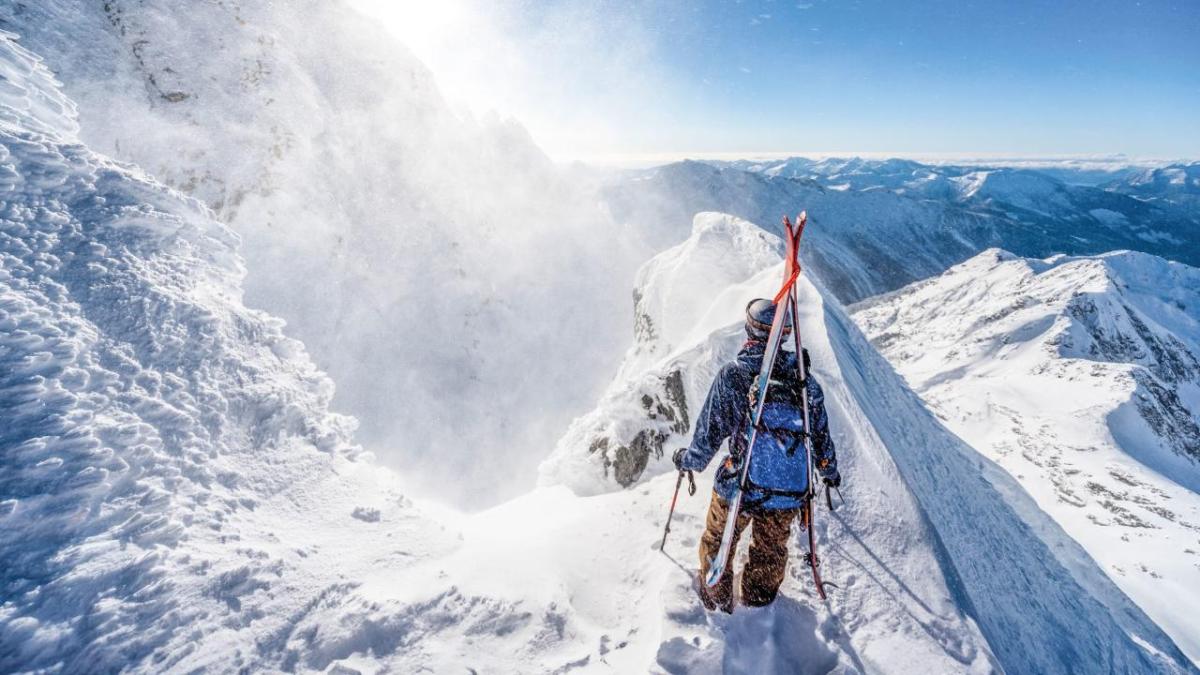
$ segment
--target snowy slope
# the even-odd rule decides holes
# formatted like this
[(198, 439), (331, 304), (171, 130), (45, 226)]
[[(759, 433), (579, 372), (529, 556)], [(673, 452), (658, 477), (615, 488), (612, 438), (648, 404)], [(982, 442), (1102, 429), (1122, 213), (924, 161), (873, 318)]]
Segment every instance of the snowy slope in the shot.
[[(479, 507), (528, 488), (544, 451), (572, 418), (587, 407), (624, 350), (628, 278), (650, 251), (627, 252), (582, 175), (553, 167), (522, 128), (512, 120), (460, 118), (443, 101), (431, 74), (383, 29), (337, 0), (178, 2), (171, 0), (111, 0), (101, 3), (49, 0), (33, 3), (0, 3), (0, 26), (18, 33), (64, 82), (65, 91), (79, 102), (83, 139), (102, 153), (137, 164), (161, 181), (203, 201), (243, 239), (247, 300), (288, 321), (287, 334), (303, 341), (319, 366), (338, 382), (337, 404), (360, 419), (360, 441), (432, 494)], [(548, 340), (545, 325), (554, 316), (558, 339)], [(529, 362), (541, 361), (538, 377), (529, 377)], [(554, 397), (543, 395), (546, 381), (556, 382)]]
[(282, 335), (279, 320), (242, 306), (237, 238), (201, 205), (79, 145), (73, 104), (60, 93), (46, 68), (6, 33), (0, 35), (0, 176), (0, 407), (5, 413), (0, 435), (0, 671), (83, 672), (230, 670), (284, 660), (289, 627), (319, 604), (346, 592), (347, 582), (330, 569), (360, 506), (394, 527), (390, 533), (405, 540), (395, 551), (434, 551), (416, 511), (373, 477), (351, 441), (352, 420), (329, 412), (332, 384), (311, 363), (300, 344)]
[[(885, 565), (851, 544), (839, 553), (879, 579), (862, 583), (865, 594), (922, 593), (921, 600), (901, 598), (890, 614), (914, 615), (899, 632), (871, 608), (831, 617), (798, 600), (781, 600), (774, 630), (755, 632), (765, 617), (752, 614), (708, 624), (691, 595), (688, 576), (654, 548), (665, 490), (619, 492), (588, 499), (550, 488), (476, 516), (423, 512), (396, 491), (394, 477), (364, 461), (352, 461), (348, 420), (327, 412), (332, 388), (295, 343), (281, 335), (278, 321), (241, 306), (236, 238), (200, 205), (75, 143), (72, 106), (53, 86), (45, 69), (6, 36), (0, 58), (8, 85), (2, 107), (7, 194), (3, 224), (4, 405), (12, 417), (3, 444), (0, 668), (57, 672), (325, 671), (339, 667), (407, 672), (495, 668), (504, 672), (689, 670), (713, 672), (725, 665), (776, 672), (795, 668), (908, 670), (930, 663), (940, 670), (988, 669), (988, 653), (940, 584), (920, 573), (931, 561), (920, 556)], [(698, 498), (681, 509), (680, 544), (694, 547), (694, 526), (704, 505)], [(908, 590), (890, 579), (896, 568), (911, 582)]]
[(1123, 252), (1091, 258), (1023, 259), (992, 249), (936, 278), (860, 305), (854, 318), (945, 424), (983, 455), (1007, 471), (1102, 566), (1103, 570), (1195, 659), (1200, 659), (1200, 633), (1193, 619), (1200, 611), (1200, 430), (1200, 270), (1144, 254)]
[(804, 203), (815, 226), (811, 246), (800, 254), (812, 272), (840, 298), (857, 300), (943, 271), (951, 262), (970, 257), (979, 241), (992, 241), (999, 227), (991, 216), (973, 214), (945, 204), (918, 201), (884, 191), (838, 191), (808, 180), (777, 178), (734, 169), (721, 169), (698, 162), (682, 162), (635, 174), (609, 186), (605, 196), (617, 219), (647, 232), (657, 246), (664, 247), (687, 236), (683, 227), (697, 212), (712, 211), (732, 214), (773, 231), (779, 224), (782, 216)]
[[(861, 657), (866, 670), (956, 672), (969, 668), (960, 657), (987, 649), (1009, 672), (1193, 672), (1189, 663), (1164, 633), (1119, 591), (1071, 539), (1027, 498), (1012, 479), (979, 456), (932, 417), (870, 345), (836, 303), (806, 281), (802, 287), (802, 328), (826, 395), (844, 477), (847, 503), (832, 514), (819, 512), (820, 544), (826, 552), (826, 576), (844, 586), (817, 615), (838, 619), (849, 633), (842, 645)], [(690, 429), (666, 426), (663, 419), (686, 420), (694, 417), (713, 374), (740, 346), (742, 312), (746, 299), (769, 294), (778, 283), (782, 267), (777, 263), (711, 296), (711, 304), (684, 306), (699, 338), (678, 345), (640, 373), (626, 367), (592, 413), (579, 418), (542, 468), (544, 484), (565, 483), (578, 493), (604, 496), (655, 489), (667, 499), (671, 483), (670, 450), (687, 442)], [(691, 239), (647, 264), (638, 277), (662, 285), (712, 284), (702, 266), (680, 265), (685, 250), (706, 257), (712, 249), (745, 250), (738, 243), (754, 236), (755, 226), (734, 218), (704, 214), (696, 219)], [(794, 566), (783, 591), (790, 599), (811, 598), (808, 576)], [(926, 640), (950, 637), (971, 650), (937, 653)], [(695, 521), (679, 556), (692, 557), (701, 522)], [(683, 316), (652, 316), (652, 324), (683, 324)], [(637, 471), (614, 471), (622, 457), (636, 459)], [(659, 438), (661, 450), (636, 442), (646, 432)], [(648, 348), (635, 345), (627, 357), (640, 363)], [(638, 288), (639, 297), (659, 297), (661, 288)], [(726, 232), (723, 246), (714, 241), (716, 232)], [(891, 635), (894, 641), (879, 645), (880, 635)], [(923, 654), (908, 662), (904, 654)], [(987, 666), (973, 657), (975, 668)]]

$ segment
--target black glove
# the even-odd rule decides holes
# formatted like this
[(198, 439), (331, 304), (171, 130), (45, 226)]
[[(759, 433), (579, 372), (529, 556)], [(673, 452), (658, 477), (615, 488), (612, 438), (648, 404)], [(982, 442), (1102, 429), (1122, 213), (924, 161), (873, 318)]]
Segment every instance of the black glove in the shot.
[(841, 481), (840, 475), (836, 470), (830, 474), (825, 475), (823, 478), (823, 483), (827, 486), (834, 488), (840, 487)]
[(672, 461), (677, 470), (681, 471), (685, 470), (682, 465), (683, 458), (687, 451), (687, 448), (680, 448), (676, 450), (672, 457)]

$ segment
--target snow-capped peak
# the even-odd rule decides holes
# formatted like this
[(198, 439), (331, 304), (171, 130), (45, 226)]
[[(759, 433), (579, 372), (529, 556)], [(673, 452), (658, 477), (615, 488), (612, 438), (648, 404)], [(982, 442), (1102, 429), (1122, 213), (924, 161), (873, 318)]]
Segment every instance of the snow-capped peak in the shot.
[[(744, 220), (724, 214), (704, 212), (694, 216), (691, 236), (683, 243), (659, 254), (642, 266), (637, 274), (635, 292), (635, 339), (634, 356), (661, 357), (696, 336), (693, 330), (709, 310), (715, 297), (724, 289), (778, 263), (782, 252), (782, 242), (779, 238)], [(650, 364), (636, 358), (633, 367), (643, 367)], [(700, 329), (706, 334), (712, 329), (705, 323)]]

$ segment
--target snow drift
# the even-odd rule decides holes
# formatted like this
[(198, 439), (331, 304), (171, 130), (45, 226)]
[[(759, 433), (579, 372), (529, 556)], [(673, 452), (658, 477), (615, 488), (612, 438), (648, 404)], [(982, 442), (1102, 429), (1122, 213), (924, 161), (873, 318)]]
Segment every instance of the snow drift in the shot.
[(1200, 635), (1193, 622), (1200, 609), (1200, 540), (1200, 317), (1200, 270), (1145, 254), (1124, 251), (1095, 257), (1059, 257), (1033, 261), (992, 249), (948, 271), (943, 276), (855, 306), (854, 318), (942, 421), (983, 455), (1008, 472), (1101, 565), (1103, 570), (1194, 658), (1200, 657)]

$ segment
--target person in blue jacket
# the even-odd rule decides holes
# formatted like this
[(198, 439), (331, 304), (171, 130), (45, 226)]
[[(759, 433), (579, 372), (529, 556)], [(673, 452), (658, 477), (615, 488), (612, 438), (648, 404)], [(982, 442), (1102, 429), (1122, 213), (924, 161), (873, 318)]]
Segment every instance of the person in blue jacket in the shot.
[[(785, 576), (791, 527), (803, 503), (801, 498), (807, 488), (807, 459), (802, 448), (804, 431), (810, 436), (815, 465), (825, 485), (840, 487), (834, 444), (830, 437), (822, 389), (811, 374), (801, 383), (795, 353), (780, 349), (773, 370), (765, 407), (776, 415), (778, 429), (761, 428), (752, 456), (750, 476), (738, 518), (734, 547), (743, 530), (750, 525), (752, 538), (748, 560), (741, 574), (741, 601), (748, 606), (764, 606), (772, 603)], [(706, 608), (733, 611), (733, 556), (729, 556), (723, 576), (717, 585), (709, 589), (705, 582), (710, 562), (718, 551), (728, 514), (728, 504), (740, 480), (742, 463), (749, 440), (750, 408), (757, 394), (750, 392), (760, 370), (776, 305), (769, 300), (757, 299), (746, 305), (746, 341), (734, 361), (725, 365), (714, 381), (698, 419), (691, 445), (676, 452), (673, 459), (678, 470), (704, 471), (728, 438), (730, 450), (718, 467), (704, 533), (699, 546), (700, 569), (697, 589)], [(811, 430), (803, 430), (801, 392), (807, 390)], [(794, 432), (787, 429), (789, 419), (795, 420)]]

